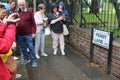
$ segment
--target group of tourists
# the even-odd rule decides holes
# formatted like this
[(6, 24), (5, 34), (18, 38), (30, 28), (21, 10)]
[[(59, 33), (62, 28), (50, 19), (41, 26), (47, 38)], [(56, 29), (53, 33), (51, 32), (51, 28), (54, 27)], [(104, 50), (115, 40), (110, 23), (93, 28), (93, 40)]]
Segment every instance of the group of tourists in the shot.
[[(45, 30), (48, 26), (50, 28), (53, 41), (53, 43), (52, 45), (54, 50), (53, 54), (55, 55), (57, 54), (58, 46), (59, 44), (60, 46), (61, 54), (64, 55), (65, 55), (65, 50), (64, 52), (65, 46), (63, 31), (63, 24), (65, 24), (68, 17), (69, 16), (64, 4), (62, 1), (58, 4), (54, 3), (52, 5), (51, 12), (47, 15), (45, 15), (46, 8), (45, 4), (41, 3), (38, 6), (38, 11), (34, 13), (26, 7), (26, 3), (25, 0), (17, 0), (17, 3), (16, 0), (8, 0), (7, 3), (0, 3), (0, 80), (14, 80), (16, 75), (16, 70), (13, 75), (10, 71), (13, 71), (13, 69), (9, 69), (8, 64), (10, 58), (16, 47), (16, 40), (17, 42), (18, 40), (18, 45), (20, 48), (21, 54), (23, 55), (23, 59), (22, 64), (26, 65), (28, 63), (31, 61), (32, 61), (32, 68), (37, 67), (37, 61), (40, 57), (39, 52), (40, 49), (41, 55), (46, 57), (49, 55), (44, 51), (45, 45)], [(27, 49), (28, 51), (29, 49), (29, 55), (28, 53)], [(14, 63), (12, 64), (17, 64), (15, 63)], [(17, 4), (17, 9), (16, 7)], [(28, 56), (30, 55), (31, 57)]]

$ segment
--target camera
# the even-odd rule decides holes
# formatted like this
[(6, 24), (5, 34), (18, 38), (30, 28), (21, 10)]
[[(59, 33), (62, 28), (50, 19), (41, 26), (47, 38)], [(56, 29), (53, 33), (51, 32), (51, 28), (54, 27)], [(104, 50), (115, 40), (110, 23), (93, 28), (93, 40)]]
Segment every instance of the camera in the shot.
[(13, 14), (14, 19), (15, 19), (19, 18), (19, 14), (15, 14), (14, 16)]
[(19, 15), (20, 14), (22, 10), (19, 8), (18, 11)]

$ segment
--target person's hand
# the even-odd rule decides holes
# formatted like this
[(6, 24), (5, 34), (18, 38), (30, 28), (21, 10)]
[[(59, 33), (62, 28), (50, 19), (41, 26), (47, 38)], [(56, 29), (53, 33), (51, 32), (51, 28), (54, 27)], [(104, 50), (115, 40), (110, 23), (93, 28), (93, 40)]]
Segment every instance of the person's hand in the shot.
[(16, 42), (13, 42), (12, 47), (10, 48), (15, 49), (16, 47)]
[(18, 18), (19, 14), (18, 13), (15, 13), (11, 14), (9, 17), (8, 15), (7, 21), (14, 22), (16, 22), (20, 20), (20, 18)]
[(61, 16), (60, 15), (59, 20), (64, 20), (65, 18), (65, 16)]
[(45, 21), (45, 22), (49, 20), (48, 19), (47, 17), (42, 20)]
[(17, 18), (15, 17), (20, 15), (18, 13), (14, 13), (10, 15), (11, 16), (6, 17), (3, 19), (3, 23), (11, 22), (15, 22), (15, 23), (21, 19), (19, 18)]
[(35, 34), (33, 32), (32, 37), (33, 38), (35, 38)]

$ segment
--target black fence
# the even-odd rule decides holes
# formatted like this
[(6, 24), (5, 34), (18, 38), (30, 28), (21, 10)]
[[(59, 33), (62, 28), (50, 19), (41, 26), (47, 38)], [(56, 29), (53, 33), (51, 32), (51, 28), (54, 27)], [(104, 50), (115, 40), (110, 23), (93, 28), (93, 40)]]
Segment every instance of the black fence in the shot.
[(120, 0), (45, 0), (41, 1), (43, 0), (38, 0), (37, 3), (38, 6), (38, 3), (42, 2), (46, 4), (47, 8), (47, 13), (50, 12), (51, 8), (51, 4), (54, 2), (58, 3), (59, 1), (63, 1), (65, 4), (65, 6), (69, 13), (69, 21), (68, 19), (69, 24), (73, 24), (78, 25), (82, 28), (92, 29), (93, 27), (107, 31), (109, 31), (113, 32), (115, 38), (116, 37), (120, 37)]
[(77, 24), (82, 28), (92, 29), (93, 27), (107, 31), (109, 31), (113, 32), (115, 38), (116, 37), (120, 37), (120, 2), (119, 2), (120, 0), (117, 1), (113, 0), (114, 1), (110, 0), (112, 1), (109, 0), (105, 2), (105, 0), (75, 0), (77, 1), (73, 0), (71, 1), (73, 1), (71, 5), (68, 9), (68, 10), (70, 9), (71, 10), (70, 13), (71, 23), (73, 24)]

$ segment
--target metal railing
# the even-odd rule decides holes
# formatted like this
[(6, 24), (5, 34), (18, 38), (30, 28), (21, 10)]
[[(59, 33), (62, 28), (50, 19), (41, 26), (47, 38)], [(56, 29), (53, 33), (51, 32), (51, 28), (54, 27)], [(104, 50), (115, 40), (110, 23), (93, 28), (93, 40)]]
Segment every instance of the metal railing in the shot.
[[(100, 29), (113, 32), (114, 33), (114, 37), (120, 37), (120, 26), (118, 25), (120, 25), (119, 21), (120, 23), (119, 16), (120, 14), (118, 10), (117, 12), (116, 9), (117, 7), (119, 11), (119, 3), (116, 2), (116, 5), (113, 4), (113, 2), (105, 2), (105, 0), (80, 0), (76, 3), (73, 2), (72, 6), (69, 8), (68, 9), (72, 10), (72, 15), (70, 11), (70, 16), (73, 16), (70, 18), (72, 23), (74, 24), (78, 24), (81, 26), (79, 27), (90, 29), (94, 27)], [(73, 11), (71, 7), (74, 7), (74, 9)], [(119, 15), (117, 15), (118, 13)]]
[[(46, 2), (47, 8), (48, 13), (49, 13), (51, 8), (50, 8), (52, 3), (49, 2), (51, 1), (59, 3), (57, 2), (62, 1), (65, 3), (65, 6), (69, 13), (69, 23), (72, 24), (78, 25), (82, 28), (92, 29), (93, 27), (104, 30), (113, 32), (115, 38), (116, 37), (120, 37), (120, 5), (119, 0), (107, 0), (109, 1), (105, 0), (48, 0), (47, 4)], [(47, 0), (43, 1), (45, 2)]]

